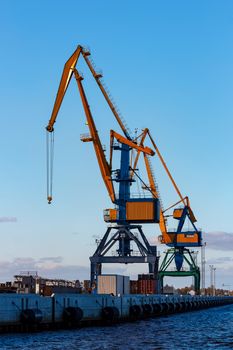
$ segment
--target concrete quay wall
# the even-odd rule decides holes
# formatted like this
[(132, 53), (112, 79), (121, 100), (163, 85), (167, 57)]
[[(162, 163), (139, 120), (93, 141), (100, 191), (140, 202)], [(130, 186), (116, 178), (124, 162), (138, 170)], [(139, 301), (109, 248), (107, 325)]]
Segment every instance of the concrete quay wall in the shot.
[(187, 295), (183, 296), (169, 295), (123, 295), (119, 296), (86, 294), (56, 294), (50, 297), (45, 297), (34, 294), (0, 294), (0, 331), (28, 331), (33, 330), (83, 326), (85, 325), (108, 324), (114, 322), (121, 322), (125, 320), (135, 320), (150, 317), (156, 317), (174, 313), (187, 312), (213, 307), (221, 306), (229, 304), (233, 304), (233, 297), (227, 296), (222, 297), (218, 296), (214, 297), (208, 296), (191, 296)]

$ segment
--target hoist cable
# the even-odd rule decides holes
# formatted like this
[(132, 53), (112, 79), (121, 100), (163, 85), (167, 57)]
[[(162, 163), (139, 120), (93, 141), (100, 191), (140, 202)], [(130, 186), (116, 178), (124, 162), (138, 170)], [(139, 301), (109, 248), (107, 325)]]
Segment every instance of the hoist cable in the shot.
[(50, 205), (52, 198), (53, 180), (53, 169), (54, 151), (54, 133), (48, 132), (50, 133), (47, 133), (46, 141), (47, 153), (47, 196), (48, 202)]

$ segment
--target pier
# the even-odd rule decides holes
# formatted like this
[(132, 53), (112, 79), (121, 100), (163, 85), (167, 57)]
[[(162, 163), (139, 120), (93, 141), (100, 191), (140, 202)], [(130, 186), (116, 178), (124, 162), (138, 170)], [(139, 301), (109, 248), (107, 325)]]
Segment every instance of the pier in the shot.
[(233, 304), (233, 297), (227, 296), (221, 297), (178, 295), (127, 295), (117, 296), (105, 295), (59, 294), (49, 297), (45, 297), (33, 294), (22, 295), (16, 294), (2, 294), (0, 297), (0, 332), (22, 332), (55, 329), (102, 325), (128, 321), (132, 321), (154, 317), (160, 317), (176, 313), (186, 312)]

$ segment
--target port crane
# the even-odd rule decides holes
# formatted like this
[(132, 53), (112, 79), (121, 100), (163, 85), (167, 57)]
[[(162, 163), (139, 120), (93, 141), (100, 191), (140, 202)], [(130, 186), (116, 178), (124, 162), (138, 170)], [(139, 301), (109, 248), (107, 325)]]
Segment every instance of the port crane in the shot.
[[(102, 177), (110, 198), (115, 207), (104, 211), (104, 219), (107, 223), (114, 224), (108, 227), (95, 252), (91, 258), (91, 281), (95, 282), (102, 269), (102, 263), (148, 263), (150, 272), (163, 283), (163, 277), (172, 274), (167, 268), (174, 259), (177, 270), (176, 276), (186, 275), (188, 271), (181, 271), (184, 259), (190, 265), (190, 275), (194, 275), (196, 289), (198, 289), (199, 272), (190, 252), (186, 247), (196, 247), (201, 245), (201, 232), (197, 230), (195, 224), (196, 220), (189, 203), (188, 197), (183, 197), (173, 179), (148, 129), (143, 130), (142, 134), (137, 137), (132, 138), (116, 107), (113, 103), (103, 83), (102, 74), (97, 72), (90, 57), (90, 51), (79, 45), (65, 64), (50, 120), (47, 126), (48, 136), (48, 203), (52, 202), (52, 190), (53, 140), (54, 124), (70, 81), (73, 75), (77, 83), (89, 130), (89, 134), (81, 135), (81, 142), (92, 142)], [(77, 69), (77, 63), (81, 55), (84, 59), (122, 131), (124, 136), (112, 130), (110, 132), (110, 159), (107, 161), (82, 83), (83, 78)], [(156, 154), (162, 163), (180, 199), (177, 203), (165, 210), (160, 205), (161, 201), (149, 158)], [(142, 231), (141, 223), (159, 223), (161, 232), (160, 241), (171, 248), (166, 254), (158, 274), (158, 258), (155, 246), (151, 245)], [(139, 196), (135, 198), (131, 194), (131, 186), (136, 177), (140, 180), (144, 189), (149, 190), (149, 198)], [(178, 226), (176, 232), (170, 232), (167, 228), (167, 217), (166, 212), (182, 202), (183, 208), (174, 208), (173, 217), (178, 220)], [(149, 184), (148, 186), (138, 174), (137, 169), (138, 160), (141, 153), (144, 158)], [(116, 150), (120, 152), (120, 167), (116, 170), (112, 169), (113, 154)], [(188, 231), (183, 231), (183, 227), (187, 218), (193, 227)], [(116, 256), (108, 256), (109, 251), (117, 244)], [(150, 139), (153, 149), (143, 145), (146, 137)], [(133, 241), (136, 245), (140, 254), (135, 254), (132, 248)], [(134, 162), (132, 154), (136, 152)], [(116, 191), (114, 184), (119, 184)]]
[[(140, 136), (141, 138), (139, 145), (143, 146), (145, 138), (149, 137), (153, 147), (164, 169), (178, 196), (179, 200), (166, 209), (163, 208), (161, 196), (154, 176), (152, 166), (148, 155), (144, 153), (143, 155), (148, 178), (149, 185), (145, 185), (145, 189), (149, 190), (152, 194), (154, 198), (158, 198), (160, 202), (160, 219), (159, 223), (161, 234), (158, 238), (159, 238), (160, 243), (165, 244), (170, 248), (166, 251), (165, 256), (160, 266), (158, 276), (160, 283), (160, 289), (163, 290), (163, 280), (165, 276), (176, 277), (185, 277), (190, 276), (194, 277), (194, 287), (197, 294), (200, 290), (200, 270), (194, 257), (192, 251), (188, 248), (198, 247), (202, 247), (202, 232), (197, 228), (195, 224), (197, 220), (191, 208), (189, 199), (187, 196), (183, 197), (164, 160), (149, 130), (146, 128)], [(178, 221), (176, 230), (169, 231), (167, 224), (169, 216)], [(137, 150), (137, 155), (135, 159), (134, 165), (132, 170), (136, 168), (140, 154), (140, 150)], [(189, 270), (184, 270), (183, 266), (184, 260), (189, 267)], [(176, 270), (170, 270), (169, 268), (174, 261)], [(184, 227), (185, 223), (189, 224), (188, 229)], [(169, 213), (173, 208), (173, 214)]]
[[(156, 246), (150, 244), (142, 230), (142, 223), (159, 223), (159, 199), (152, 196), (148, 198), (132, 197), (131, 192), (131, 185), (135, 181), (131, 175), (131, 153), (133, 149), (149, 156), (153, 156), (154, 152), (151, 148), (141, 145), (132, 138), (127, 128), (104, 86), (102, 79), (102, 75), (95, 70), (94, 65), (90, 57), (90, 51), (79, 45), (73, 55), (69, 58), (64, 67), (51, 116), (48, 124), (46, 128), (48, 132), (47, 142), (48, 152), (47, 165), (48, 163), (48, 172), (47, 195), (49, 204), (52, 200), (52, 188), (53, 142), (54, 124), (64, 97), (72, 77), (76, 80), (86, 118), (86, 123), (89, 129), (89, 135), (81, 135), (81, 141), (86, 142), (92, 142), (102, 177), (110, 198), (115, 207), (104, 211), (104, 219), (107, 223), (114, 224), (109, 226), (92, 257), (90, 257), (91, 265), (91, 282), (96, 282), (97, 276), (101, 274), (103, 263), (147, 263), (150, 271), (156, 278), (158, 269), (158, 258), (156, 250)], [(82, 83), (83, 78), (80, 74), (77, 68), (77, 64), (81, 55), (84, 59), (122, 131), (123, 135), (111, 130), (110, 133), (110, 160), (107, 161), (90, 108)], [(120, 152), (120, 165), (118, 169), (112, 170), (113, 152)], [(117, 245), (116, 256), (109, 256), (110, 249)], [(133, 250), (132, 246), (133, 242), (138, 249), (137, 255)]]

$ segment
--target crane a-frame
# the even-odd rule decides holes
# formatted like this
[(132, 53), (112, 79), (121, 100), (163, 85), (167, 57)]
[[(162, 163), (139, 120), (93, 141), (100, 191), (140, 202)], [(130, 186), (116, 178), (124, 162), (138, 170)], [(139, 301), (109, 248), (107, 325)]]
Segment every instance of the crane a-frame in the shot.
[[(102, 177), (111, 200), (116, 208), (105, 210), (104, 215), (105, 222), (116, 223), (108, 227), (94, 254), (90, 259), (91, 263), (91, 282), (96, 281), (97, 277), (101, 273), (102, 263), (148, 263), (149, 267), (149, 272), (157, 276), (158, 266), (158, 259), (156, 251), (156, 246), (152, 246), (148, 241), (142, 230), (141, 223), (159, 223), (159, 199), (152, 196), (148, 198), (137, 197), (132, 198), (130, 190), (130, 186), (134, 180), (131, 175), (131, 168), (130, 155), (133, 149), (149, 156), (154, 156), (154, 150), (139, 144), (132, 139), (115, 106), (111, 100), (102, 82), (102, 75), (95, 71), (93, 64), (90, 58), (90, 52), (81, 46), (79, 46), (65, 64), (57, 94), (50, 120), (46, 129), (52, 136), (54, 129), (54, 125), (61, 105), (72, 76), (75, 77), (86, 117), (86, 119), (90, 134), (81, 136), (81, 141), (86, 142), (92, 142)], [(82, 83), (83, 78), (79, 73), (76, 67), (80, 55), (83, 57), (93, 76), (104, 96), (124, 135), (124, 137), (112, 130), (110, 133), (111, 138), (110, 151), (110, 158), (109, 162), (107, 161), (87, 99)], [(48, 143), (49, 150), (48, 155), (48, 202), (50, 203), (52, 199), (52, 168), (53, 135)], [(112, 171), (112, 163), (113, 151), (120, 151), (120, 167), (116, 170)], [(110, 249), (117, 244), (116, 256), (109, 256)], [(138, 250), (136, 255), (132, 248), (132, 242), (137, 246)], [(118, 185), (117, 196), (114, 183)]]

